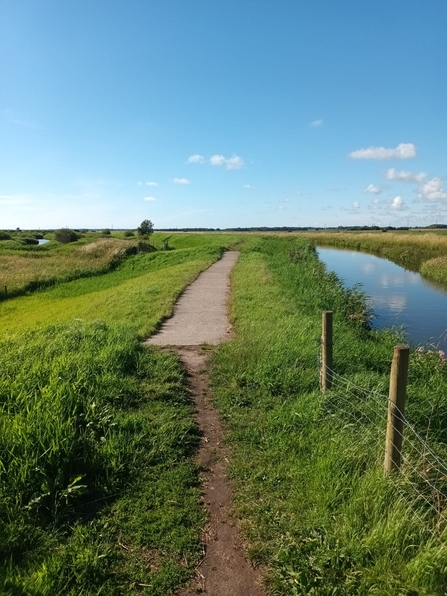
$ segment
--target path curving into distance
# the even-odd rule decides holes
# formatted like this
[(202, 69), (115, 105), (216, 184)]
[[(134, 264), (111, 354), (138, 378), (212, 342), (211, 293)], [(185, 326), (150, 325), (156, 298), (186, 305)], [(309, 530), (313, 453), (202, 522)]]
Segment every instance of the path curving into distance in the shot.
[(228, 339), (230, 330), (226, 309), (229, 291), (229, 279), (230, 273), (240, 253), (232, 250), (224, 253), (223, 257), (202, 273), (184, 292), (176, 303), (173, 316), (164, 322), (159, 332), (150, 338), (146, 343), (157, 345), (196, 345), (207, 344), (216, 345)]
[(263, 596), (260, 571), (253, 568), (245, 553), (238, 529), (238, 520), (233, 516), (232, 498), (232, 485), (228, 477), (228, 454), (223, 444), (223, 430), (221, 421), (212, 403), (212, 395), (209, 387), (207, 367), (209, 351), (198, 349), (202, 344), (216, 345), (230, 339), (230, 327), (227, 315), (227, 303), (230, 285), (230, 273), (240, 254), (235, 251), (227, 251), (221, 259), (201, 274), (184, 292), (175, 306), (174, 315), (163, 324), (159, 332), (147, 340), (148, 344), (169, 347), (178, 356), (188, 372), (190, 390), (196, 408), (195, 419), (202, 433), (197, 460), (201, 470), (202, 497), (208, 511), (208, 520), (202, 536), (204, 555), (196, 570), (196, 576), (189, 586), (181, 590), (177, 596), (192, 596), (199, 593), (208, 596)]

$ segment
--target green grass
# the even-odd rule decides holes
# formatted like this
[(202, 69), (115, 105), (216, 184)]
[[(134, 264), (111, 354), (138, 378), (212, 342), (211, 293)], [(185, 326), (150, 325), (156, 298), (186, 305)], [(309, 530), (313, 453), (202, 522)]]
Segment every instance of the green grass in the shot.
[[(399, 338), (388, 332), (367, 331), (362, 323), (363, 298), (357, 291), (343, 289), (335, 275), (326, 273), (311, 246), (303, 239), (278, 239), (270, 238), (248, 240), (233, 273), (232, 317), (237, 339), (218, 348), (214, 358), (213, 384), (218, 405), (228, 425), (228, 440), (232, 453), (231, 471), (236, 483), (236, 505), (252, 558), (267, 566), (269, 591), (273, 594), (308, 595), (444, 595), (447, 585), (447, 555), (445, 523), (417, 494), (410, 482), (435, 506), (442, 508), (420, 476), (432, 474), (427, 466), (415, 459), (416, 473), (406, 467), (401, 478), (384, 478), (382, 472), (388, 379), (393, 347)], [(438, 355), (411, 353), (407, 414), (411, 423), (429, 440), (440, 456), (446, 459), (447, 372)], [(332, 391), (322, 394), (318, 388), (318, 360), (322, 310), (334, 310), (334, 369), (351, 383), (351, 388), (338, 378)], [(441, 490), (447, 494), (445, 478), (436, 478)], [(411, 443), (403, 443), (407, 455), (413, 456)], [(377, 405), (372, 390), (382, 394)]]
[(222, 246), (205, 244), (195, 248), (135, 255), (128, 258), (114, 271), (104, 275), (81, 279), (52, 287), (35, 293), (30, 296), (20, 297), (0, 303), (0, 322), (2, 331), (14, 330), (18, 326), (44, 326), (56, 322), (68, 321), (78, 318), (88, 321), (99, 319), (109, 322), (121, 322), (129, 326), (141, 337), (146, 336), (154, 330), (163, 318), (171, 314), (174, 303), (184, 288), (204, 269), (209, 266), (222, 255)]
[(176, 357), (154, 348), (142, 346), (139, 340), (151, 332), (168, 316), (179, 293), (205, 268), (219, 258), (234, 236), (211, 240), (201, 234), (201, 242), (184, 237), (178, 250), (132, 255), (111, 272), (66, 283), (0, 303), (0, 348), (2, 356), (0, 379), (0, 593), (10, 595), (60, 596), (143, 594), (158, 596), (173, 594), (191, 576), (201, 554), (201, 532), (205, 520), (194, 457), (198, 439), (184, 371)]
[(181, 367), (173, 356), (154, 349), (143, 348), (129, 329), (98, 323), (84, 325), (78, 322), (35, 332), (22, 332), (1, 342), (3, 366), (0, 375), (0, 449), (2, 465), (0, 471), (0, 507), (2, 523), (0, 530), (0, 593), (5, 594), (123, 594), (142, 593), (162, 595), (169, 594), (188, 577), (200, 551), (199, 539), (203, 516), (198, 497), (197, 472), (191, 459), (198, 437)]

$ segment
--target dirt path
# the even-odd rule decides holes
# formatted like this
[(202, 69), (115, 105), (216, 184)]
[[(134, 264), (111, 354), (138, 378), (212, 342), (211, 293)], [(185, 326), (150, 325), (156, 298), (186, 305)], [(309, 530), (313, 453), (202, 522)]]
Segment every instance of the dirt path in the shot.
[(191, 393), (196, 407), (196, 420), (202, 432), (198, 458), (202, 472), (201, 477), (204, 502), (208, 510), (208, 522), (203, 532), (204, 556), (196, 570), (196, 577), (186, 589), (181, 590), (178, 596), (192, 596), (197, 593), (212, 596), (263, 596), (264, 592), (261, 586), (261, 576), (259, 570), (253, 568), (246, 556), (238, 529), (238, 522), (233, 513), (231, 497), (232, 485), (228, 478), (228, 458), (223, 442), (223, 427), (213, 404), (208, 382), (207, 361), (210, 351), (198, 347), (205, 343), (215, 345), (229, 338), (229, 325), (226, 313), (226, 305), (229, 289), (229, 274), (238, 256), (238, 252), (227, 252), (222, 259), (207, 270), (187, 289), (178, 302), (173, 317), (164, 324), (159, 333), (147, 341), (152, 344), (170, 346), (173, 352), (177, 354), (188, 372)]

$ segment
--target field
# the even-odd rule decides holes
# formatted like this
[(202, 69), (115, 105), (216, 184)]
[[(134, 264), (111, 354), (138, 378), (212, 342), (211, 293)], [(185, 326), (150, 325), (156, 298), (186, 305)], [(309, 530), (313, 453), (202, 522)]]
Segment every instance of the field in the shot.
[[(169, 241), (174, 250), (128, 254), (106, 272), (63, 282), (70, 263), (51, 287), (0, 302), (2, 366), (0, 373), (0, 550), (0, 594), (16, 595), (173, 594), (191, 575), (201, 555), (200, 534), (205, 519), (194, 455), (198, 440), (183, 370), (174, 356), (155, 348), (143, 347), (139, 340), (156, 329), (186, 285), (230, 247), (238, 246), (242, 252), (232, 275), (231, 319), (235, 330), (235, 339), (217, 348), (212, 360), (212, 382), (216, 403), (226, 423), (236, 508), (252, 559), (265, 567), (267, 592), (276, 595), (383, 595), (442, 596), (447, 590), (447, 467), (447, 368), (441, 354), (412, 350), (410, 360), (404, 467), (400, 476), (385, 477), (382, 471), (389, 371), (393, 347), (400, 339), (390, 332), (370, 331), (362, 293), (347, 288), (319, 262), (313, 245), (300, 235), (175, 234)], [(334, 310), (334, 387), (325, 394), (319, 390), (321, 311)], [(424, 256), (439, 249), (434, 244), (413, 243)], [(161, 249), (162, 234), (151, 240)], [(133, 240), (115, 238), (104, 241), (127, 243)], [(405, 252), (409, 240), (398, 246)], [(90, 245), (104, 240), (91, 237)]]

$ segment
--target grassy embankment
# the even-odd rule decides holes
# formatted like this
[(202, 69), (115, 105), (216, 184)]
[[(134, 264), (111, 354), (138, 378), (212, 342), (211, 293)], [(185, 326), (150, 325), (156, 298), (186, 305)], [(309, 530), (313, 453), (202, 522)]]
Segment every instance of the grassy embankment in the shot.
[(200, 536), (204, 514), (199, 502), (196, 467), (191, 458), (197, 439), (184, 374), (176, 358), (154, 348), (142, 347), (138, 339), (151, 331), (170, 310), (181, 289), (221, 255), (222, 247), (236, 242), (236, 236), (202, 236), (200, 246), (163, 253), (140, 254), (128, 258), (116, 270), (105, 275), (74, 281), (1, 303), (0, 316), (2, 365), (0, 379), (0, 594), (59, 595), (171, 594), (191, 573), (201, 551)]
[(384, 233), (380, 232), (326, 232), (305, 232), (301, 234), (320, 245), (333, 246), (340, 248), (353, 249), (372, 253), (390, 260), (408, 269), (419, 272), (424, 276), (436, 282), (447, 285), (447, 236), (443, 233), (419, 231), (391, 232)]
[[(236, 485), (236, 505), (254, 559), (268, 566), (269, 588), (273, 594), (308, 595), (360, 595), (367, 594), (444, 596), (447, 586), (447, 535), (445, 519), (435, 513), (423, 498), (445, 512), (446, 502), (426, 485), (424, 478), (432, 479), (433, 469), (415, 459), (414, 471), (406, 463), (401, 478), (384, 478), (382, 471), (389, 367), (396, 338), (388, 332), (368, 331), (361, 325), (362, 295), (343, 289), (334, 274), (328, 274), (305, 239), (248, 239), (233, 274), (232, 317), (237, 339), (219, 347), (214, 357), (213, 383), (218, 405), (229, 427), (228, 441), (232, 449), (232, 472)], [(412, 353), (410, 362), (407, 416), (423, 436), (428, 436), (442, 458), (447, 459), (447, 370), (439, 355)], [(318, 361), (322, 310), (334, 310), (334, 368), (338, 375), (332, 391), (322, 394), (318, 389)], [(404, 454), (414, 456), (409, 443), (404, 443)], [(445, 475), (439, 479), (446, 494)]]

